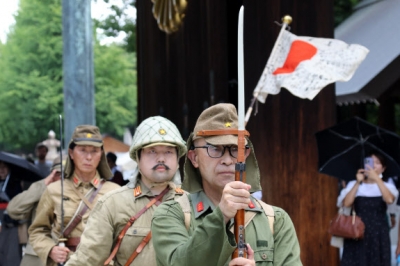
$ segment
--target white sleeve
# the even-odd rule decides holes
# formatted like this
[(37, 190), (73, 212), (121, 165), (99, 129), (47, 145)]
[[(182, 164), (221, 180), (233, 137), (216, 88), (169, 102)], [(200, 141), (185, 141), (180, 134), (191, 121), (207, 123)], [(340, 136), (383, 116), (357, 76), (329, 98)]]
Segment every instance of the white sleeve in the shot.
[(396, 207), (399, 194), (399, 192), (393, 183), (387, 182), (385, 184), (386, 186), (393, 195), (395, 198), (394, 202), (391, 204), (386, 205), (388, 206), (387, 212), (388, 211), (390, 213), (396, 213), (397, 207)]
[(350, 181), (346, 186), (346, 187), (341, 190), (340, 194), (337, 199), (337, 207), (339, 208), (343, 207), (343, 201), (346, 196), (348, 193), (353, 187), (356, 181), (354, 180), (352, 181)]

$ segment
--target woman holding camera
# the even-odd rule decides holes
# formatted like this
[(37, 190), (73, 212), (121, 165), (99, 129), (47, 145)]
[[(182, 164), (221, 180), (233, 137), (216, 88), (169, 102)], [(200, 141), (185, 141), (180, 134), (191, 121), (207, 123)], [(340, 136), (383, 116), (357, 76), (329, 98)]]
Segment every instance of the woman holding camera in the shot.
[(351, 239), (344, 239), (343, 253), (341, 263), (342, 266), (353, 265), (361, 265), (366, 266), (371, 265), (390, 266), (391, 260), (389, 228), (387, 216), (386, 212), (389, 205), (394, 204), (398, 194), (398, 192), (393, 182), (388, 182), (388, 178), (383, 176), (386, 166), (386, 161), (383, 155), (375, 151), (370, 153), (369, 157), (371, 161), (370, 165), (366, 164), (365, 169), (359, 169), (356, 174), (356, 180), (350, 181), (340, 194), (337, 201), (338, 208), (344, 207), (349, 215), (352, 207), (365, 225), (364, 238), (359, 240)]

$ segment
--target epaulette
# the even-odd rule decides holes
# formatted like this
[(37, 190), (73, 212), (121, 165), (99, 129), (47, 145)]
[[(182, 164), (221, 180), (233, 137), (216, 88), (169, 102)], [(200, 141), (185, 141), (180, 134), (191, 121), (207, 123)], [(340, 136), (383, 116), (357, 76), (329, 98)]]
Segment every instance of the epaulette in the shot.
[(183, 190), (180, 188), (175, 188), (175, 193), (177, 194), (179, 194), (183, 195), (184, 194), (184, 190)]
[(141, 188), (140, 185), (134, 188), (134, 196), (136, 197), (142, 194)]

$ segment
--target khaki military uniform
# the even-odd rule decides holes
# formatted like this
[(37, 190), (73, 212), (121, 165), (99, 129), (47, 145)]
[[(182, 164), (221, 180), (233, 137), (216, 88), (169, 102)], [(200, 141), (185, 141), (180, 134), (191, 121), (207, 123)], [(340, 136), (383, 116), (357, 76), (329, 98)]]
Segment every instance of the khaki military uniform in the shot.
[[(106, 194), (98, 202), (91, 214), (77, 250), (71, 257), (65, 266), (88, 265), (103, 265), (113, 249), (113, 244), (121, 231), (127, 223), (131, 217), (144, 208), (154, 196), (148, 188), (138, 179), (136, 185), (132, 182), (125, 186)], [(114, 259), (114, 265), (125, 265), (128, 259), (140, 244), (142, 240), (150, 231), (150, 226), (154, 211), (158, 207), (154, 204), (136, 220), (126, 233), (121, 243), (121, 245)], [(156, 260), (152, 241), (150, 241), (139, 254), (131, 264), (141, 266), (156, 266)], [(184, 192), (177, 188), (173, 182), (169, 182), (170, 189), (162, 200), (163, 202), (174, 199)]]
[[(43, 179), (32, 184), (29, 189), (19, 194), (12, 199), (8, 204), (7, 211), (10, 217), (15, 220), (34, 220), (38, 203), (42, 195), (46, 188), (45, 182)], [(29, 241), (28, 240), (23, 258), (20, 265), (23, 266), (36, 266), (43, 265), (40, 259), (35, 252)]]
[[(61, 222), (61, 181), (56, 181), (48, 186), (40, 200), (37, 210), (37, 214), (29, 230), (30, 241), (35, 251), (45, 265), (57, 265), (49, 256), (51, 250), (58, 242), (58, 240), (61, 236), (60, 232)], [(95, 176), (90, 182), (86, 183), (82, 182), (74, 173), (71, 178), (64, 179), (64, 199), (63, 203), (64, 215), (64, 227), (65, 229), (74, 217), (84, 205), (77, 192), (88, 197), (94, 190), (98, 188), (102, 179), (97, 171)], [(90, 209), (88, 209), (80, 222), (66, 238), (73, 238), (80, 237), (86, 224), (90, 213)], [(110, 191), (119, 188), (119, 185), (111, 182), (105, 182), (92, 202), (93, 207), (101, 196)]]

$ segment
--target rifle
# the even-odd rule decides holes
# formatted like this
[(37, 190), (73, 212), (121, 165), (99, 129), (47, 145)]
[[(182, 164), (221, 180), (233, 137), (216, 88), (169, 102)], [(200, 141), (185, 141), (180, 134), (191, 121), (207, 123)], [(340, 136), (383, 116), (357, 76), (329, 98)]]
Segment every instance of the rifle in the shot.
[[(245, 161), (245, 126), (244, 121), (245, 117), (244, 112), (244, 66), (243, 43), (243, 16), (244, 8), (242, 5), (239, 12), (238, 33), (238, 151), (237, 162), (235, 166), (235, 181), (246, 182)], [(245, 213), (244, 209), (240, 209), (242, 210), (238, 210), (234, 218), (234, 233), (237, 246), (235, 250), (232, 255), (232, 258), (242, 257), (247, 258), (247, 248), (245, 240), (245, 218), (244, 220)]]
[[(60, 228), (61, 236), (59, 239), (58, 246), (65, 247), (65, 242), (68, 240), (64, 237), (63, 233), (64, 229), (64, 210), (63, 206), (64, 190), (63, 185), (64, 187), (64, 173), (63, 168), (62, 149), (62, 145), (60, 147), (60, 160), (61, 166), (60, 164), (61, 170), (61, 223)], [(60, 140), (62, 144), (62, 116), (63, 115), (59, 115), (59, 120)], [(63, 263), (58, 263), (58, 266), (62, 266), (65, 264)]]

